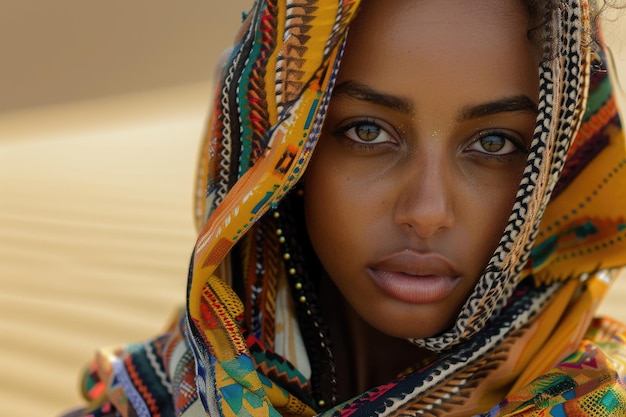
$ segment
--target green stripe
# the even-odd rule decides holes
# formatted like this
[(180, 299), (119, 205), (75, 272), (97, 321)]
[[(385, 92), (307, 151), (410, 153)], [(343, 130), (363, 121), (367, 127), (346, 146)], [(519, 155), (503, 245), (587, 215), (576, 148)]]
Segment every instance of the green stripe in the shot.
[(610, 79), (607, 75), (597, 86), (597, 88), (592, 92), (587, 100), (587, 107), (584, 114), (583, 118), (583, 122), (586, 122), (592, 115), (596, 114), (607, 101), (610, 97), (612, 93), (612, 87)]

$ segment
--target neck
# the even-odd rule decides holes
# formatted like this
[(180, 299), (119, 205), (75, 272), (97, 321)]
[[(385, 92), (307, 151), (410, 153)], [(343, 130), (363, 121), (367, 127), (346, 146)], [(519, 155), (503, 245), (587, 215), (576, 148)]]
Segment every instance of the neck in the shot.
[(321, 288), (323, 301), (321, 306), (324, 317), (329, 327), (336, 363), (338, 399), (342, 401), (349, 399), (369, 389), (390, 381), (408, 368), (425, 359), (431, 353), (412, 344), (406, 340), (390, 336), (376, 329), (363, 320), (346, 301), (330, 279), (323, 277)]

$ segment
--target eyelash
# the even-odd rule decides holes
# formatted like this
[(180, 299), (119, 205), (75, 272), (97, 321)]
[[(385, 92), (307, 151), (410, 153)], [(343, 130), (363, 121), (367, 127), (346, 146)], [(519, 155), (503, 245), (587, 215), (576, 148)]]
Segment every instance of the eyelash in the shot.
[(479, 157), (489, 160), (506, 161), (521, 153), (527, 156), (528, 152), (528, 149), (522, 140), (513, 135), (502, 130), (487, 130), (479, 133), (478, 137), (469, 144), (466, 148), (466, 152), (472, 152), (471, 146), (490, 136), (495, 136), (500, 137), (511, 143), (515, 149), (514, 151), (504, 154), (491, 153), (487, 152), (476, 151)]
[(382, 132), (386, 133), (389, 137), (394, 138), (394, 136), (389, 131), (390, 129), (383, 126), (376, 119), (368, 118), (363, 118), (352, 122), (335, 130), (333, 134), (337, 135), (343, 142), (352, 148), (357, 148), (362, 151), (370, 151), (376, 149), (377, 146), (388, 144), (392, 144), (391, 142), (375, 143), (361, 142), (357, 140), (350, 138), (347, 134), (350, 130), (360, 126), (369, 125), (377, 127)]

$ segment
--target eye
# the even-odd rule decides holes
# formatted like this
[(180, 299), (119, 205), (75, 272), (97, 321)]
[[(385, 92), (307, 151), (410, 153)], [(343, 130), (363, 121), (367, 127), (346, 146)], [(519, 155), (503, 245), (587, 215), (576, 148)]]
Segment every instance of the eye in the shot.
[(480, 134), (479, 138), (470, 144), (469, 150), (475, 151), (491, 155), (507, 155), (522, 151), (526, 153), (526, 149), (517, 138), (515, 138), (510, 135), (503, 132), (485, 132)]
[(368, 120), (362, 120), (353, 123), (342, 129), (341, 130), (342, 134), (352, 141), (363, 144), (371, 144), (392, 143), (396, 142), (392, 136), (382, 127), (376, 122)]

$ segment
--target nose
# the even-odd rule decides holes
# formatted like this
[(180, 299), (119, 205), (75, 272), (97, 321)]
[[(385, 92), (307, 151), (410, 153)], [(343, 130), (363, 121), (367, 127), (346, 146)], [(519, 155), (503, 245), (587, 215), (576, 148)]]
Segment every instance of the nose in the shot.
[(398, 225), (424, 239), (432, 237), (452, 227), (454, 223), (453, 197), (454, 191), (452, 177), (448, 164), (440, 159), (428, 161), (414, 161), (408, 166), (399, 183), (403, 184), (400, 188), (394, 211), (394, 220)]

